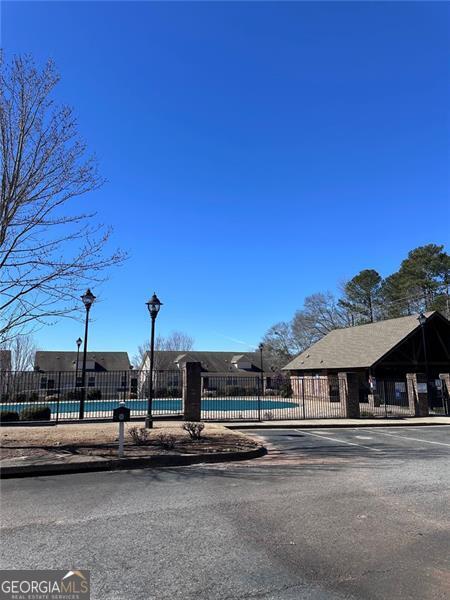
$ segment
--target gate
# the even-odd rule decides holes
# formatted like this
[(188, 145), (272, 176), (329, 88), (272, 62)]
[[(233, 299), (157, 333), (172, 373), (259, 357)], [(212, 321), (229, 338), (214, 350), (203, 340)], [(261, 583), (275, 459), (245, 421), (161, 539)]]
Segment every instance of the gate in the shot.
[[(78, 420), (80, 413), (80, 405), (84, 398), (84, 419), (110, 419), (119, 401), (123, 401), (130, 410), (133, 418), (144, 417), (147, 412), (149, 385), (149, 371), (138, 370), (102, 372), (86, 371), (86, 389), (84, 393), (81, 371), (62, 372), (6, 371), (0, 373), (0, 418), (1, 422), (24, 420), (50, 420), (56, 422)], [(153, 376), (153, 415), (158, 416), (168, 416), (181, 415), (183, 411), (182, 393), (183, 373), (177, 369), (172, 371), (154, 371)]]
[(435, 379), (428, 381), (428, 403), (430, 415), (443, 416), (449, 416), (449, 399), (444, 388), (444, 382), (440, 379)]
[(339, 395), (338, 376), (294, 377), (276, 375), (262, 379), (260, 375), (243, 376), (234, 374), (218, 376), (203, 373), (202, 378), (202, 390), (201, 413), (202, 420), (225, 421), (229, 420), (256, 421), (312, 419), (341, 417), (342, 413)]
[(360, 404), (361, 416), (389, 417), (396, 416), (413, 416), (409, 403), (406, 380), (389, 380), (377, 379), (373, 393), (372, 399), (367, 399), (366, 405)]

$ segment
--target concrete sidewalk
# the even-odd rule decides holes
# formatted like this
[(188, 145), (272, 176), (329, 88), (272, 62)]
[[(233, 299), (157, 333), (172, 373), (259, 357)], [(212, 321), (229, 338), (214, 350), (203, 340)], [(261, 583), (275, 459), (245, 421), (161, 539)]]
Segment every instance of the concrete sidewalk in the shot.
[(264, 429), (287, 428), (335, 428), (358, 427), (376, 427), (427, 426), (450, 425), (450, 417), (408, 417), (404, 418), (382, 418), (372, 419), (368, 418), (352, 419), (316, 419), (294, 420), (280, 420), (241, 422), (225, 422), (217, 423), (231, 429), (251, 429), (260, 428)]

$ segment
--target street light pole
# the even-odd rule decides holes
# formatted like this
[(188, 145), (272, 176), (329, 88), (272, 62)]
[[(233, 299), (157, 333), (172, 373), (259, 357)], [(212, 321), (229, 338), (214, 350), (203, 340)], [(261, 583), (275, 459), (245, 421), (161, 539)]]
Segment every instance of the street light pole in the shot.
[(263, 354), (264, 344), (260, 343), (258, 347), (260, 352), (260, 361), (261, 375), (260, 373), (261, 385), (260, 383), (261, 390), (260, 394), (258, 398), (258, 420), (261, 421), (261, 396), (264, 396), (264, 373), (263, 358)]
[(79, 337), (76, 341), (77, 349), (76, 367), (75, 382), (75, 389), (77, 386), (78, 379), (79, 363), (79, 359), (80, 347), (82, 343), (82, 339), (80, 338)]
[(427, 350), (425, 332), (425, 324), (427, 320), (426, 316), (425, 316), (422, 311), (419, 315), (418, 319), (421, 326), (423, 347), (425, 366), (425, 370), (427, 381), (427, 385), (428, 387), (429, 377), (429, 368), (428, 363)]
[(82, 376), (82, 396), (80, 402), (79, 418), (82, 419), (84, 418), (84, 411), (85, 403), (87, 395), (86, 380), (86, 373), (87, 351), (88, 332), (89, 316), (90, 309), (92, 305), (96, 298), (89, 289), (85, 293), (81, 298), (86, 310), (85, 329), (84, 344), (83, 353)]
[(153, 397), (153, 380), (154, 358), (154, 347), (155, 325), (155, 321), (162, 304), (156, 295), (156, 293), (154, 293), (150, 300), (146, 303), (151, 319), (151, 328), (150, 351), (150, 364), (149, 383), (148, 402), (147, 415), (145, 421), (145, 428), (149, 429), (153, 427), (152, 407)]

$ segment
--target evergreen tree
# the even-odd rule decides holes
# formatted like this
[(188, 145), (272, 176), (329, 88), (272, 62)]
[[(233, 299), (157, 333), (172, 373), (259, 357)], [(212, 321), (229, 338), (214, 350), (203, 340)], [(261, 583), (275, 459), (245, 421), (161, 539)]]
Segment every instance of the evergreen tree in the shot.
[(380, 299), (380, 292), (382, 279), (378, 272), (372, 269), (366, 269), (361, 271), (347, 283), (344, 288), (344, 297), (340, 300), (339, 304), (349, 312), (354, 318), (355, 324), (376, 321)]

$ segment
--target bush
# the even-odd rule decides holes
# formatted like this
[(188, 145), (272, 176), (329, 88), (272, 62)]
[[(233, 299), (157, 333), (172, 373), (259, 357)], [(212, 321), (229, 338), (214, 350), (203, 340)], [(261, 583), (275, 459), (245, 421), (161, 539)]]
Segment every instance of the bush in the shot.
[(28, 399), (28, 397), (26, 393), (24, 392), (20, 392), (16, 394), (14, 398), (15, 402), (26, 402)]
[(27, 408), (23, 410), (20, 414), (20, 420), (25, 421), (48, 420), (50, 420), (51, 416), (51, 411), (50, 407), (46, 406), (40, 406), (42, 407)]
[(1, 402), (8, 402), (9, 400), (9, 394), (5, 392), (6, 393), (2, 393), (0, 399)]
[(39, 400), (39, 394), (36, 392), (32, 392), (29, 397), (29, 401), (32, 402), (38, 402)]
[(274, 416), (272, 412), (270, 411), (268, 411), (263, 414), (263, 419), (266, 420), (273, 420), (274, 418)]
[(83, 391), (80, 389), (76, 389), (78, 390), (70, 390), (67, 394), (67, 400), (82, 400), (83, 398)]
[(204, 398), (213, 397), (217, 396), (217, 394), (216, 390), (209, 389), (205, 389), (204, 391), (203, 389), (203, 396)]
[(174, 434), (162, 432), (158, 434), (157, 439), (158, 444), (165, 449), (173, 449), (175, 445), (176, 442), (176, 438)]
[(286, 398), (291, 398), (293, 394), (293, 390), (291, 385), (290, 382), (284, 382), (280, 387), (280, 393), (281, 397)]
[(59, 394), (55, 393), (54, 394), (50, 394), (45, 396), (45, 400), (48, 401), (57, 401), (59, 398)]
[(201, 438), (201, 434), (205, 426), (204, 423), (200, 422), (185, 422), (183, 425), (183, 430), (184, 430), (189, 434), (190, 438), (194, 440), (198, 440)]
[(6, 422), (19, 421), (19, 413), (15, 411), (11, 411), (8, 410), (4, 411), (0, 411), (0, 422)]
[(230, 396), (238, 396), (236, 397), (248, 395), (248, 390), (245, 389), (247, 388), (236, 386), (230, 386), (227, 390), (227, 395)]
[(90, 400), (100, 400), (102, 396), (101, 390), (99, 389), (91, 389), (93, 390), (89, 390), (87, 394), (87, 399)]
[(170, 387), (172, 388), (168, 388), (167, 393), (168, 397), (171, 398), (178, 398), (182, 396), (182, 393), (180, 389), (176, 387)]
[(364, 410), (360, 410), (360, 417), (374, 417), (374, 413), (368, 410), (362, 409)]
[(139, 428), (135, 426), (129, 429), (128, 432), (134, 444), (139, 446), (146, 445), (150, 444), (150, 438), (149, 440), (150, 433), (148, 429), (144, 428)]
[(138, 394), (135, 392), (129, 392), (128, 397), (128, 399), (132, 400), (134, 399), (138, 399)]

